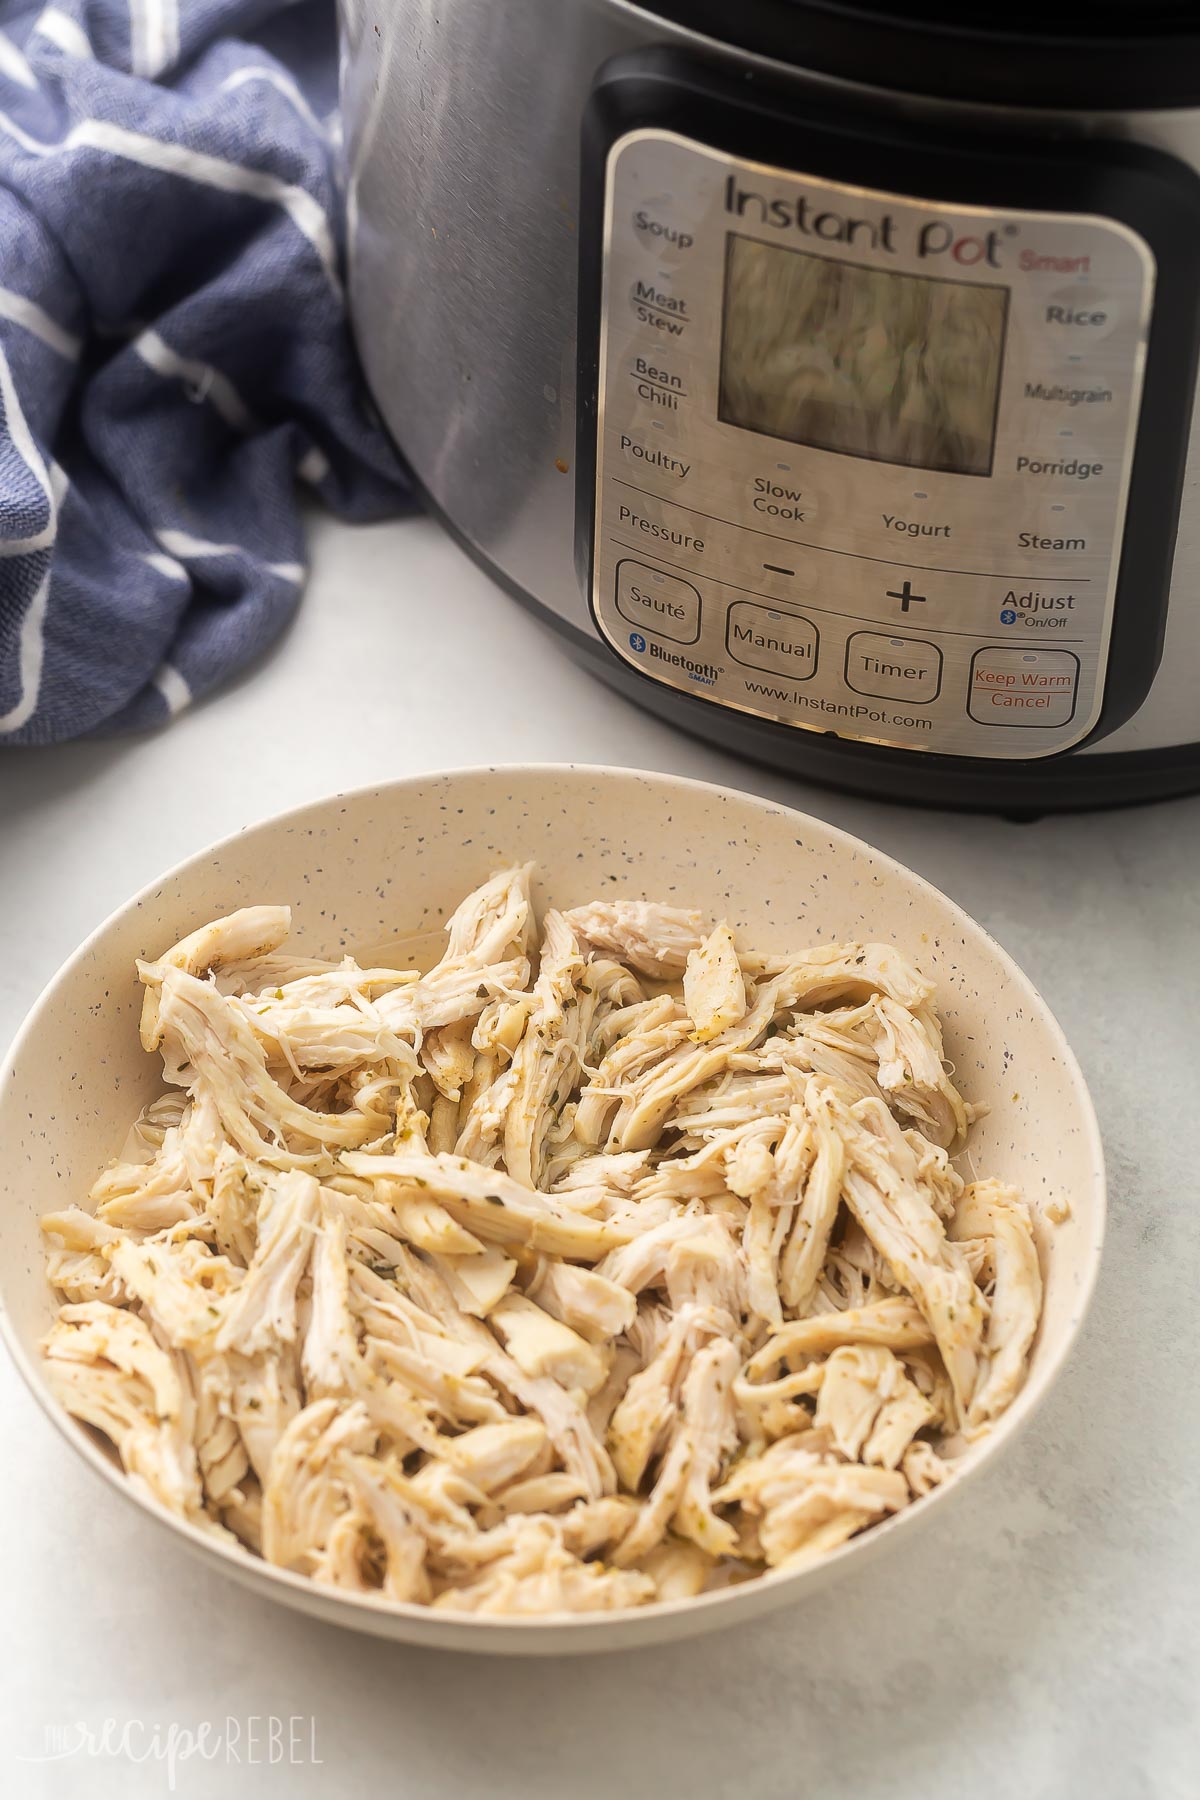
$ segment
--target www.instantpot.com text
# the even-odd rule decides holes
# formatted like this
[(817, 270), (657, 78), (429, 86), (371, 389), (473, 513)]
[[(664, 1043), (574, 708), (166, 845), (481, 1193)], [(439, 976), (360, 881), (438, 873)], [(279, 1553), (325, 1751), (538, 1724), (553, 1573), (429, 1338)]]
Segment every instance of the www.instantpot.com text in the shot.
[(816, 696), (808, 696), (797, 690), (748, 680), (743, 684), (748, 694), (801, 709), (836, 715), (855, 720), (887, 725), (894, 728), (926, 732), (931, 731), (931, 722), (926, 718), (901, 715), (862, 704), (836, 701)]

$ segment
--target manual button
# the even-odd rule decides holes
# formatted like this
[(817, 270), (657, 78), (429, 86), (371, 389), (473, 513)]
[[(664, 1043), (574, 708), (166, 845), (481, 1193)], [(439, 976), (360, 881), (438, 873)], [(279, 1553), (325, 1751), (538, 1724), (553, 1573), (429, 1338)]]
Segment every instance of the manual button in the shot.
[(847, 643), (845, 662), (846, 685), (855, 692), (872, 697), (902, 700), (919, 704), (928, 703), (937, 697), (941, 685), (942, 657), (937, 646), (926, 640), (868, 632), (858, 632), (851, 635)]
[(972, 658), (967, 707), (970, 718), (989, 725), (1034, 728), (1054, 728), (1068, 723), (1074, 715), (1080, 662), (1072, 652), (1057, 650), (1037, 650), (1009, 646), (978, 649)]
[(688, 582), (630, 559), (623, 559), (617, 564), (615, 592), (617, 610), (626, 620), (647, 632), (680, 643), (694, 643), (699, 639), (701, 604), (699, 592)]
[(745, 666), (767, 672), (786, 675), (796, 681), (808, 680), (816, 671), (819, 646), (819, 632), (807, 618), (739, 600), (729, 607), (726, 624), (726, 648), (733, 659)]

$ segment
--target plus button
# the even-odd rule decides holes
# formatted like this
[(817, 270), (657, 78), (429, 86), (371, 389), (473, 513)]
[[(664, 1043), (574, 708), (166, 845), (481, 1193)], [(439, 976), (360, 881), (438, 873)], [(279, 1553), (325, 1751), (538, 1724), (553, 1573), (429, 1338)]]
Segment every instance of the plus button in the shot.
[(888, 591), (886, 597), (900, 601), (902, 612), (907, 613), (912, 603), (925, 603), (926, 597), (912, 592), (910, 581), (905, 579), (899, 591)]

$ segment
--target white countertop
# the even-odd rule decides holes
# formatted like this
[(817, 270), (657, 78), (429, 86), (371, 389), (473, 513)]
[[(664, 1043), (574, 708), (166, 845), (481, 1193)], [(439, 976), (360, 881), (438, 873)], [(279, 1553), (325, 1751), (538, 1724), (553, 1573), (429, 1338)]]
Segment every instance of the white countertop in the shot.
[[(430, 1800), (685, 1795), (711, 1800), (909, 1800), (1183, 1799), (1199, 1792), (1200, 1437), (1197, 1404), (1200, 1201), (1194, 1169), (1200, 945), (1200, 800), (1026, 825), (897, 809), (805, 786), (735, 761), (638, 712), (581, 671), (426, 520), (355, 530), (316, 520), (313, 575), (293, 629), (259, 668), (155, 737), (0, 754), (0, 1043), (7, 1041), (43, 983), (94, 923), (167, 865), (251, 820), (326, 792), (434, 767), (502, 760), (574, 760), (639, 765), (737, 784), (833, 820), (913, 865), (973, 912), (1024, 964), (1058, 1013), (1093, 1085), (1111, 1165), (1111, 1225), (1096, 1306), (1062, 1382), (1017, 1446), (938, 1525), (764, 1624), (631, 1656), (508, 1663), (411, 1651), (321, 1625), (213, 1579), (77, 1463), (0, 1356), (4, 1666), (0, 1692), (0, 1784), (15, 1797), (167, 1794), (163, 1763), (81, 1754), (39, 1763), (71, 1721), (132, 1723), (127, 1745), (142, 1755), (150, 1725), (186, 1727), (250, 1716), (302, 1717), (303, 1762), (180, 1762), (174, 1791), (185, 1796), (393, 1794)], [(311, 1716), (320, 1765), (307, 1760)]]

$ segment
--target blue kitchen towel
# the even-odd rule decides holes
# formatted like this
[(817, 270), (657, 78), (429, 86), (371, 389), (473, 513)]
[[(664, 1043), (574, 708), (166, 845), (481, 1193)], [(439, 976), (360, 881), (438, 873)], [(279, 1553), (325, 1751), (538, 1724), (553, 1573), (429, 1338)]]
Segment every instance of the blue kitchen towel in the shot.
[(346, 319), (337, 162), (336, 55), (332, 0), (62, 0), (31, 6), (0, 0), (0, 744), (39, 743), (160, 723), (263, 650), (292, 615), (306, 574), (300, 498), (306, 485), (343, 517), (364, 521), (400, 511), (409, 493), (400, 464), (365, 402)]

